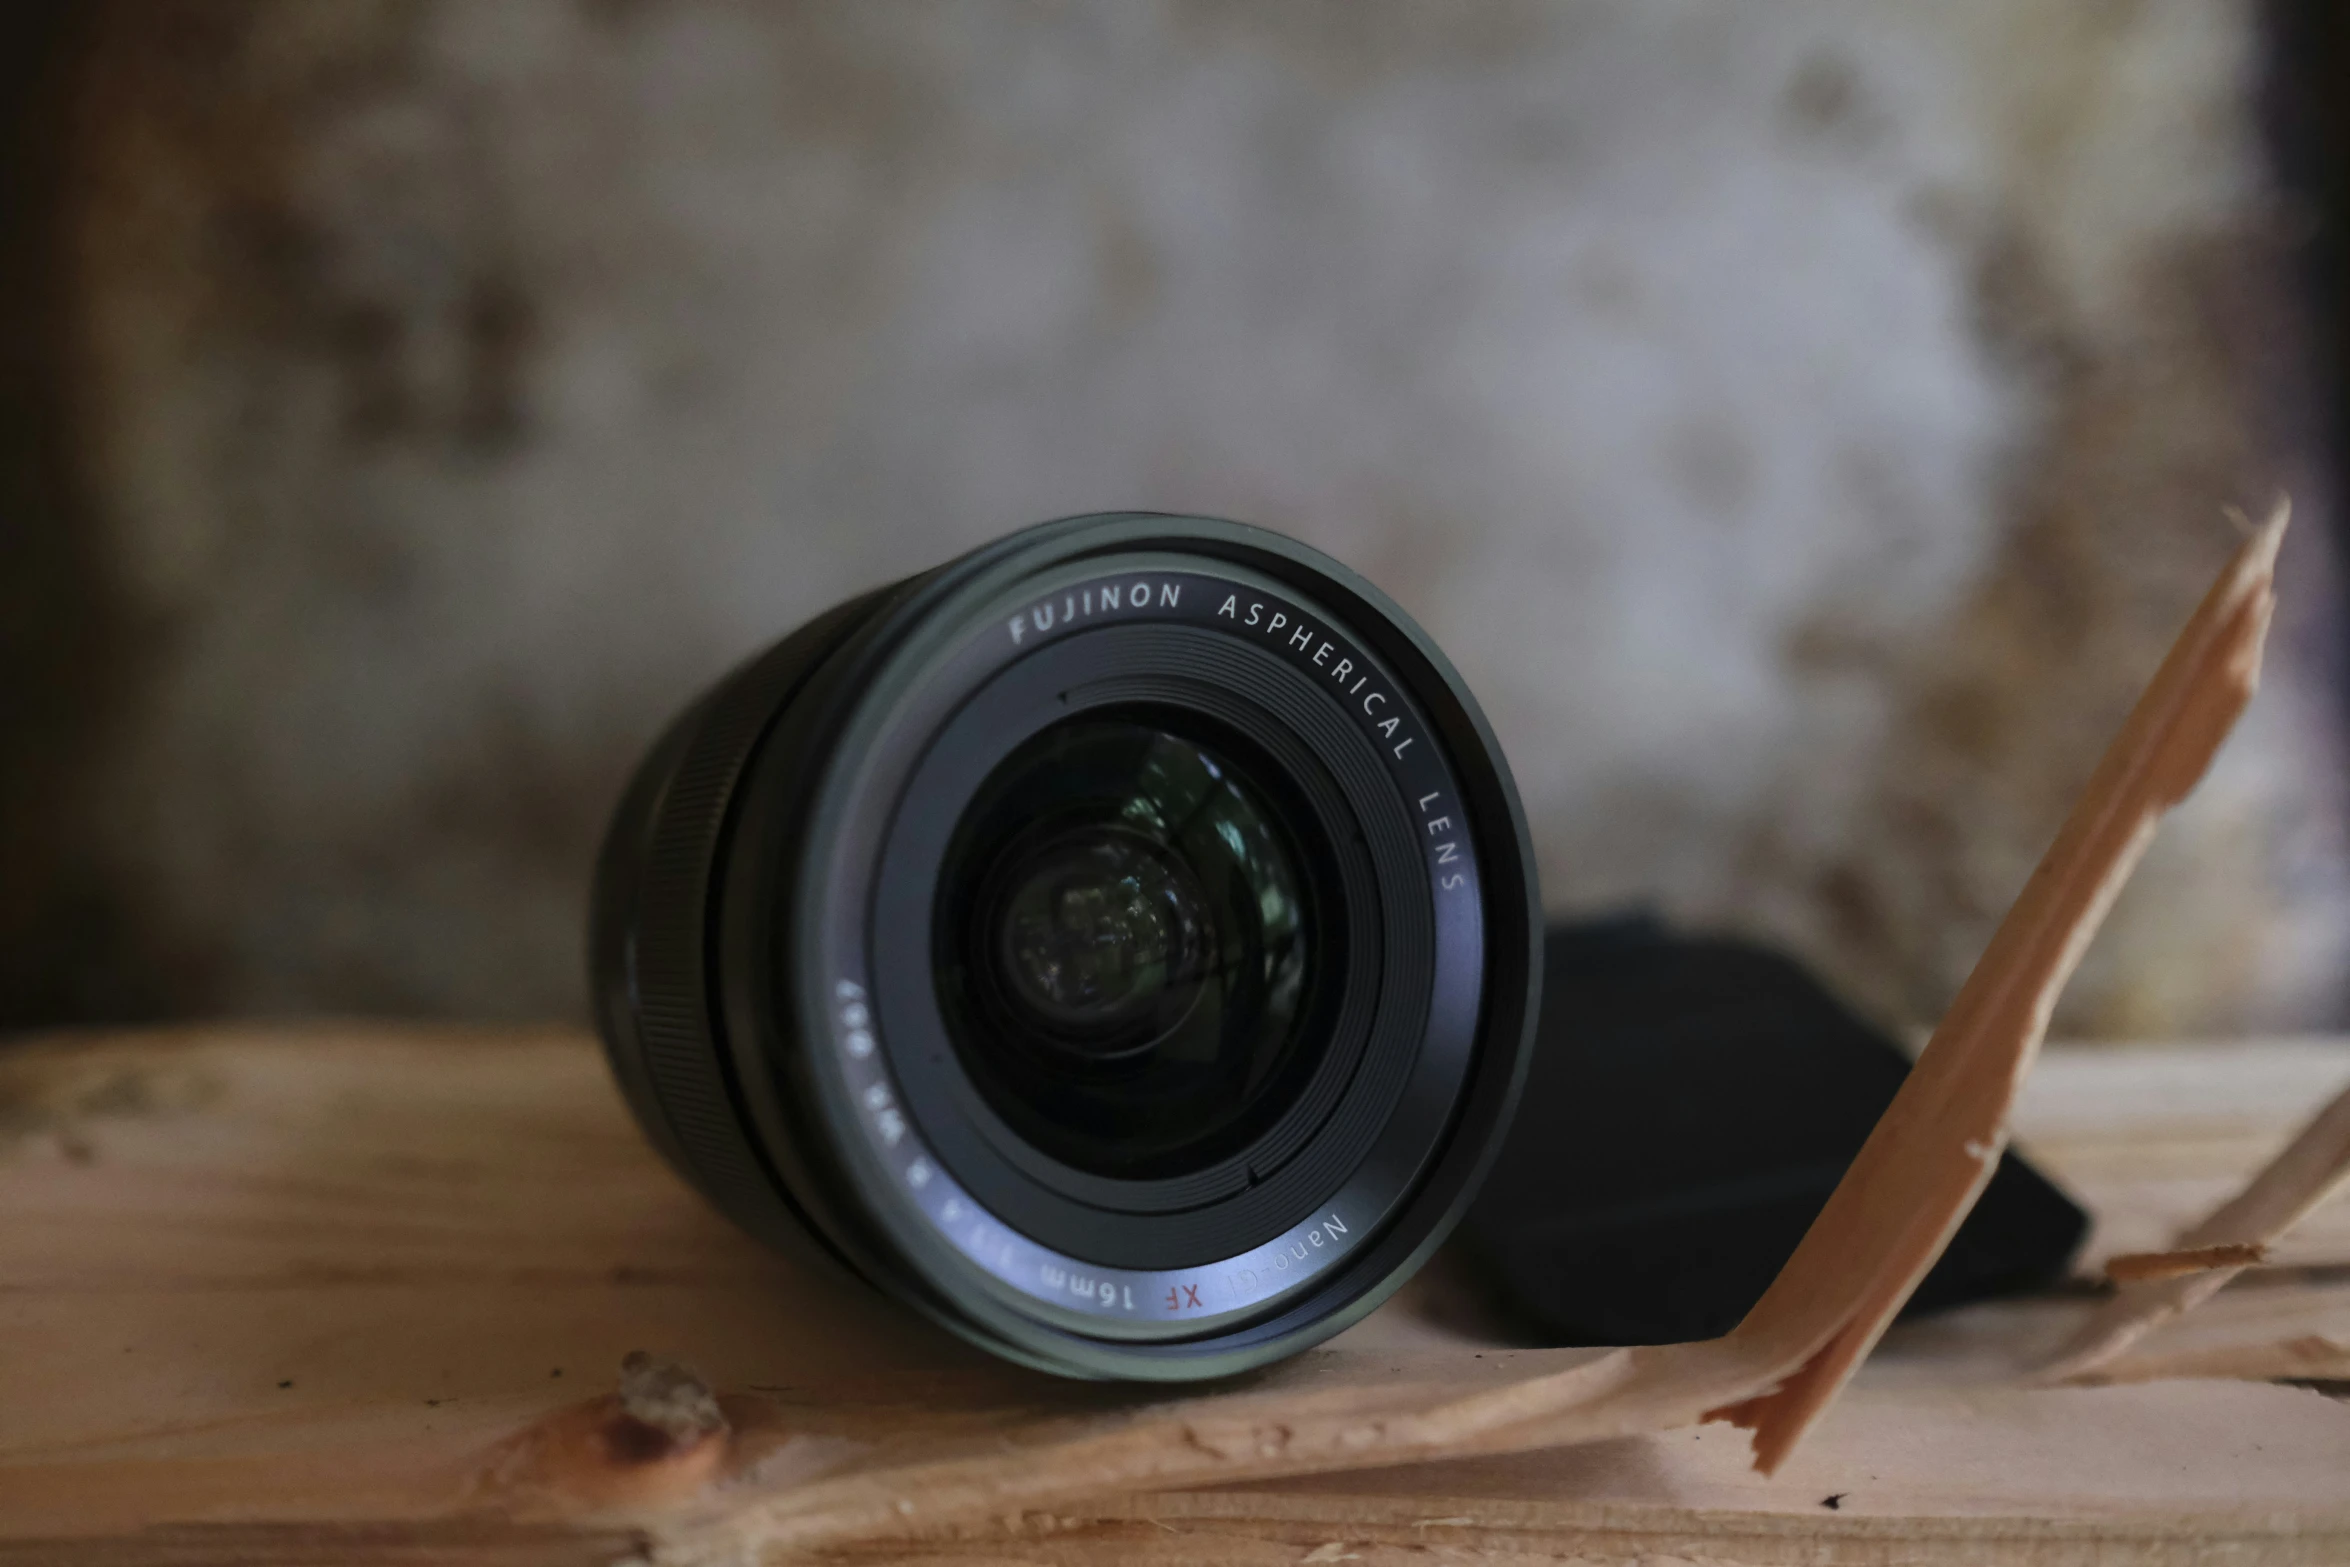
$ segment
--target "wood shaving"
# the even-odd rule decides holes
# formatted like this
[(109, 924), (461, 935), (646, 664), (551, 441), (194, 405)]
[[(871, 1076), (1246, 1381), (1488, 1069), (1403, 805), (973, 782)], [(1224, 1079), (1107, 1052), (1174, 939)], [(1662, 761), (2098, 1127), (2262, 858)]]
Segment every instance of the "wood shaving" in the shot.
[[(2233, 1248), (2263, 1251), (2350, 1181), (2350, 1090), (2345, 1090), (2315, 1116), (2242, 1190), (2178, 1238), (2178, 1252)], [(2077, 1381), (2097, 1378), (2147, 1333), (2195, 1308), (2236, 1278), (2245, 1262), (2140, 1282), (2124, 1283), (2038, 1373), (2042, 1381)]]
[(2222, 1268), (2241, 1268), (2256, 1265), (2266, 1260), (2269, 1248), (2258, 1244), (2225, 1244), (2155, 1252), (2119, 1254), (2109, 1259), (2105, 1265), (2106, 1279), (2115, 1284), (2150, 1282), (2189, 1276)]

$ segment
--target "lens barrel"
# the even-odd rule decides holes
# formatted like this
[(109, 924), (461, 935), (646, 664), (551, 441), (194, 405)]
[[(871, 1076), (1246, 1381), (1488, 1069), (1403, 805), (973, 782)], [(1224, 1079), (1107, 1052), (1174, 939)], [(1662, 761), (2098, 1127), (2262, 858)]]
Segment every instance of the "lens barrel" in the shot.
[(728, 675), (670, 725), (618, 806), (596, 873), (590, 954), (599, 1031), (634, 1114), (672, 1165), (741, 1226), (784, 1250), (831, 1261), (996, 1354), (1065, 1375), (1175, 1381), (1225, 1375), (1296, 1352), (1359, 1319), (1424, 1262), (1466, 1205), (1504, 1130), (1532, 1042), (1541, 926), (1527, 827), (1499, 748), (1453, 669), (1396, 606), (1342, 566), (1276, 533), (1218, 520), (1125, 512), (1044, 523), (828, 611)]

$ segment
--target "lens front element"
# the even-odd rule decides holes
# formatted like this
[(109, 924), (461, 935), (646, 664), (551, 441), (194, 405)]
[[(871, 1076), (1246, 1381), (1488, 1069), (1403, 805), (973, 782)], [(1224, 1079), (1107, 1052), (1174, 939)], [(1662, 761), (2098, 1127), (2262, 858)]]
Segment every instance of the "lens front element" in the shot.
[(1008, 997), (1040, 1041), (1086, 1059), (1108, 1061), (1133, 1056), (1179, 1025), (1199, 999), (1209, 947), (1203, 892), (1184, 864), (1170, 857), (1160, 845), (1121, 826), (1078, 828), (1008, 854), (1007, 892), (983, 918), (996, 935), (998, 968)]
[(998, 764), (965, 812), (946, 857), (935, 978), (957, 1056), (991, 1107), (1031, 1145), (1084, 1172), (1125, 1177), (1179, 1175), (1229, 1155), (1278, 1115), (1298, 1089), (1309, 990), (1328, 980), (1338, 949), (1335, 930), (1317, 943), (1306, 848), (1316, 830), (1235, 736), (1204, 737), (1197, 716), (1142, 712), (1086, 715), (1045, 729)]

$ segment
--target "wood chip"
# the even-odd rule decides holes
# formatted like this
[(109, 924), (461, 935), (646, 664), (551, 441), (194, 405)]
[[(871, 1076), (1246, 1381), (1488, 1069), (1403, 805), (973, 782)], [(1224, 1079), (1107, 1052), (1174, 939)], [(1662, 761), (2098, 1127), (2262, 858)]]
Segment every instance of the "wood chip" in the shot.
[(2268, 1247), (2258, 1244), (2226, 1244), (2154, 1252), (2119, 1254), (2106, 1261), (2106, 1279), (2115, 1284), (2150, 1282), (2184, 1277), (2223, 1268), (2241, 1269), (2267, 1260)]

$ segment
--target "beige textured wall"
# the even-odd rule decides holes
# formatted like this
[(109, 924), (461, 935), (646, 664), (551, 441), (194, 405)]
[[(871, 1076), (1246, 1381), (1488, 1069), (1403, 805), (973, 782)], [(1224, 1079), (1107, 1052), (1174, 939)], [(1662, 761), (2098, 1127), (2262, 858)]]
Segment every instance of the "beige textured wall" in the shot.
[[(2254, 28), (2241, 0), (1483, 4), (728, 5), (691, 0), (114, 5), (95, 45), (76, 141), (77, 448), (137, 666), (81, 790), (98, 854), (173, 1005), (576, 1014), (579, 905), (599, 818), (640, 743), (701, 680), (834, 598), (1042, 516), (1122, 505), (1228, 513), (1298, 533), (1368, 572), (1428, 624), (1487, 704), (1528, 798), (1554, 908), (1636, 901), (1788, 941), (1887, 1016), (1929, 1018), (1945, 1000), (2229, 538), (2218, 508), (2311, 486), (2295, 433), (2294, 315), (2277, 293), (2277, 221), (2249, 124)], [(2338, 1022), (2350, 911), (2323, 525), (2290, 545), (2284, 639), (2268, 691), (2209, 786), (2157, 848), (2078, 985), (2065, 1026), (2120, 1033)]]

